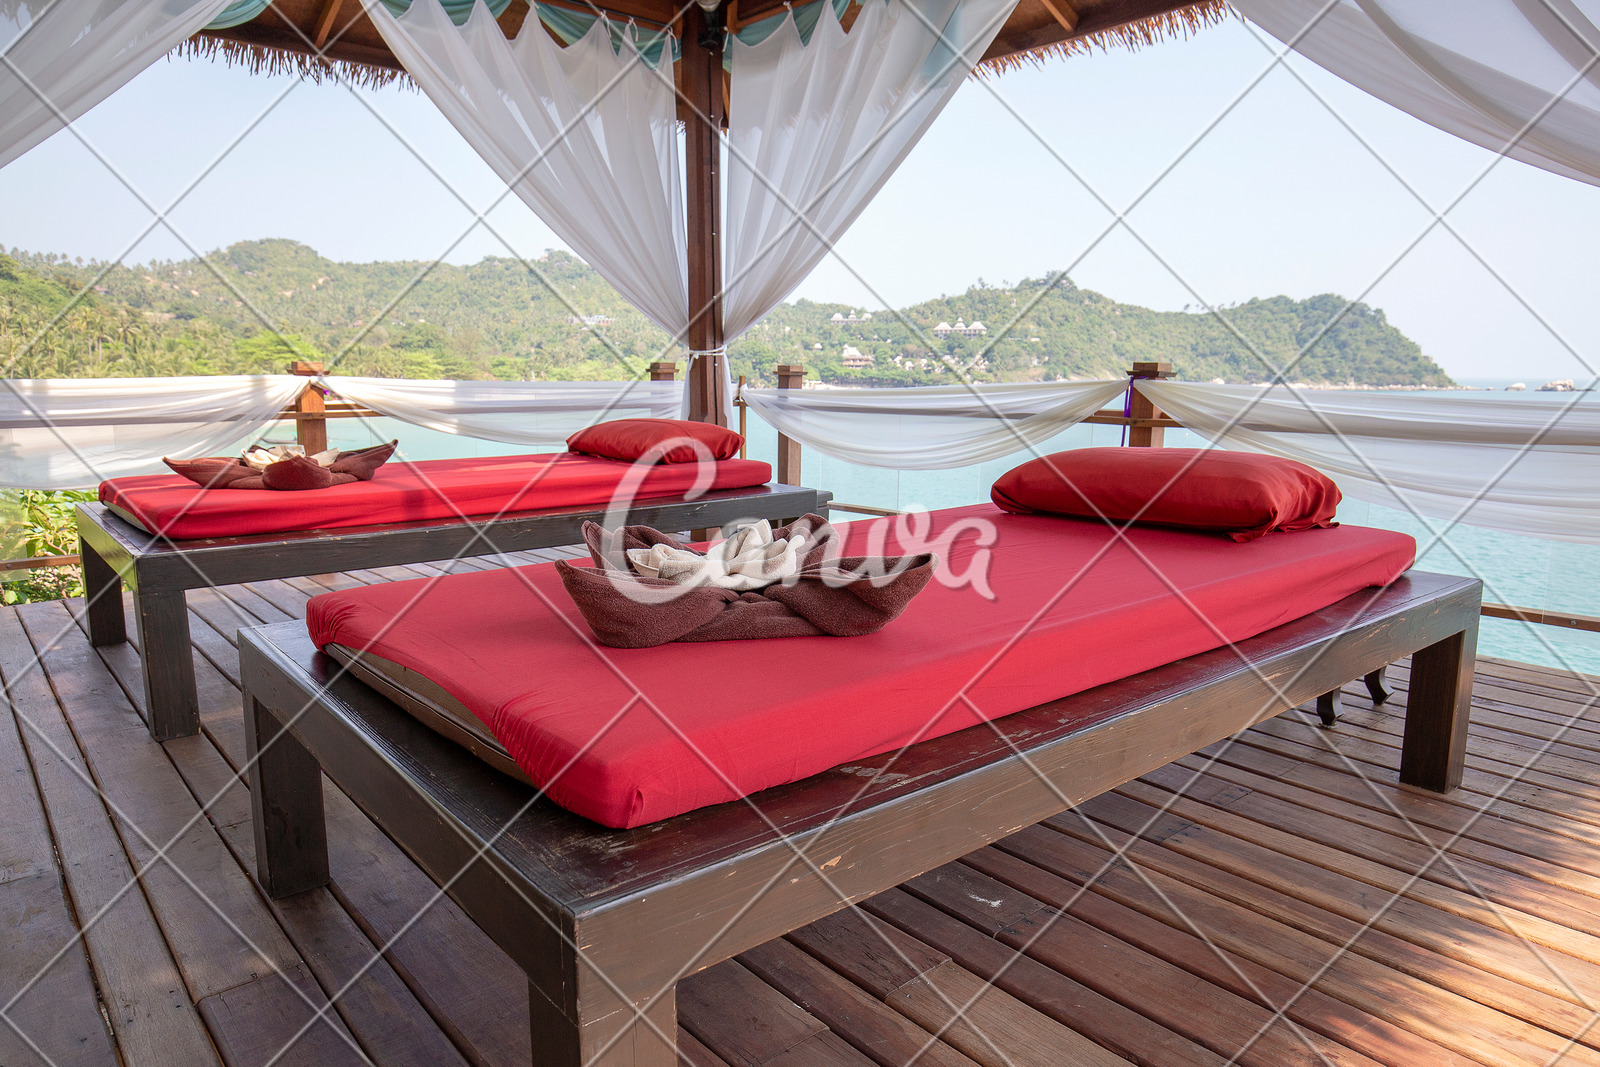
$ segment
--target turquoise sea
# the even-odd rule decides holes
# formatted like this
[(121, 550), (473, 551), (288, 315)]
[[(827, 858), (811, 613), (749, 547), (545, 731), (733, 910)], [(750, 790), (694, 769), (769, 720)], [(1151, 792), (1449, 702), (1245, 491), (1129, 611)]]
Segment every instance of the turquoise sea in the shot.
[[(1339, 512), (1340, 521), (1402, 531), (1418, 537), (1422, 569), (1475, 576), (1485, 581), (1485, 600), (1547, 610), (1600, 616), (1600, 545), (1558, 542), (1459, 525), (1437, 543), (1429, 543), (1426, 528), (1406, 512), (1347, 498)], [(832, 491), (839, 502), (900, 509), (951, 507), (986, 501), (993, 480), (1026, 457), (1016, 456), (972, 467), (938, 471), (891, 471), (854, 466), (806, 449), (803, 460), (803, 483)], [(1600, 675), (1600, 635), (1487, 618), (1482, 620), (1479, 651), (1484, 654)], [(439, 433), (386, 419), (330, 421), (330, 442), (348, 449), (398, 437), (405, 458), (416, 459), (485, 456), (551, 450), (526, 448)], [(1051, 441), (1043, 451), (1120, 444), (1121, 428), (1085, 425), (1072, 428)], [(748, 437), (750, 458), (775, 460), (776, 432), (752, 416)], [(1204, 444), (1188, 431), (1167, 431), (1166, 443), (1174, 448)], [(1513, 380), (1466, 380), (1462, 384), (1499, 389)], [(1490, 394), (1466, 392), (1458, 395), (1468, 398)]]

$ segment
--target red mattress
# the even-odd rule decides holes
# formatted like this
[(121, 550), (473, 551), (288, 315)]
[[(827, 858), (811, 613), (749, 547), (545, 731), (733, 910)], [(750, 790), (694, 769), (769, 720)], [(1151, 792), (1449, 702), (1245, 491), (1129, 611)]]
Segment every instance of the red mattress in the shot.
[[(987, 504), (933, 513), (935, 533), (962, 519), (984, 518), (998, 531), (987, 573), (994, 597), (934, 581), (889, 627), (872, 636), (671, 644), (628, 651), (597, 646), (551, 564), (335, 591), (310, 600), (307, 622), (314, 641), (369, 651), (430, 678), (481, 718), (514, 758), (559, 804), (607, 826), (632, 827), (744, 795), (1030, 707), (1246, 638), (1399, 576), (1414, 561), (1415, 541), (1404, 534), (1350, 526), (1270, 535), (1243, 545), (1219, 535), (1150, 528), (1130, 530), (1129, 540), (1184, 596), (1179, 596), (1126, 544), (1106, 546), (1110, 533), (1099, 521), (1008, 514)], [(895, 537), (890, 519), (848, 523), (846, 555), (885, 550), (868, 539), (875, 529), (892, 553), (918, 550)], [(966, 574), (980, 548), (965, 534), (944, 554), (946, 573)]]
[[(112, 479), (101, 484), (98, 498), (148, 530), (179, 540), (374, 525), (422, 520), (491, 516), (508, 512), (608, 503), (634, 464), (568, 452), (548, 454), (385, 464), (372, 480), (295, 493), (261, 490), (205, 490), (176, 475)], [(654, 465), (639, 483), (636, 496), (681, 495), (694, 487), (697, 463)], [(729, 458), (714, 462), (712, 490), (764, 485), (772, 477), (769, 463)]]

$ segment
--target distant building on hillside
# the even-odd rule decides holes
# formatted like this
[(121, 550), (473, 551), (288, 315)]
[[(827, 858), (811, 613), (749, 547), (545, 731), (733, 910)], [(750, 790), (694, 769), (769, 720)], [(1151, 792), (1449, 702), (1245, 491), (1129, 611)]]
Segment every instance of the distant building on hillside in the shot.
[(987, 335), (988, 328), (980, 321), (976, 321), (968, 326), (960, 317), (954, 326), (942, 321), (931, 332), (937, 337), (946, 337), (952, 334), (959, 336), (970, 337)]
[(612, 324), (613, 318), (603, 314), (598, 315), (570, 316), (568, 320), (569, 324), (574, 325), (597, 326), (606, 326)]
[(861, 369), (875, 365), (875, 357), (869, 353), (863, 353), (853, 346), (845, 346), (842, 351), (842, 363), (845, 368)]
[(852, 309), (848, 315), (836, 311), (830, 318), (830, 323), (844, 324), (873, 321), (871, 313), (864, 311), (859, 315)]

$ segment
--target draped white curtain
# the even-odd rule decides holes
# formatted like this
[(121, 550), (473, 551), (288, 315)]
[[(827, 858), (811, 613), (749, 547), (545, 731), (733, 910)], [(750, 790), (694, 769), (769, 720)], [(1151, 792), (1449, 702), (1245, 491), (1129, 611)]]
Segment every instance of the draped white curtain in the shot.
[(1600, 543), (1600, 395), (1588, 393), (1505, 396), (1372, 394), (1152, 381), (1141, 381), (1136, 386), (1170, 416), (1215, 443), (1299, 460), (1327, 473), (1350, 496), (1444, 520), (1559, 540)]
[(334, 376), (323, 380), (337, 395), (391, 417), (432, 430), (521, 445), (560, 445), (573, 433), (596, 422), (624, 418), (677, 418), (682, 386), (675, 382), (528, 382), (411, 380)]
[(1005, 383), (890, 389), (828, 389), (806, 390), (746, 389), (743, 393), (752, 410), (777, 430), (823, 453), (857, 465), (904, 470), (950, 469), (980, 463), (1038, 446), (1098, 410), (1126, 391), (1125, 380), (1043, 384)]
[(166, 472), (161, 456), (186, 457), (215, 454), (261, 432), (285, 405), (293, 401), (307, 382), (302, 376), (256, 376), (48, 380), (11, 379), (0, 382), (0, 485), (19, 488), (52, 489), (91, 487), (106, 478)]
[(551, 229), (628, 300), (670, 334), (681, 337), (688, 324), (686, 234), (671, 67), (659, 72), (642, 59), (626, 33), (616, 53), (608, 21), (598, 18), (587, 34), (563, 49), (531, 18), (514, 41), (505, 38), (487, 7), (478, 2), (464, 25), (457, 28), (437, 0), (417, 0), (397, 19), (377, 0), (367, 0), (365, 9), (404, 68), (486, 162)]
[(1497, 152), (1516, 142), (1506, 153), (1513, 158), (1592, 184), (1600, 182), (1600, 1), (1585, 0), (1338, 0), (1319, 18), (1329, 0), (1231, 0), (1236, 10), (1306, 57), (1370, 93), (1432, 125)]
[(868, 0), (847, 34), (826, 2), (809, 43), (804, 43), (792, 16), (757, 45), (730, 40), (731, 80), (725, 206), (725, 337), (735, 339), (793, 291), (851, 225), (928, 128), (977, 63), (1017, 0)]
[(168, 51), (205, 26), (229, 0), (16, 0), (0, 7), (0, 166), (6, 165), (102, 101)]

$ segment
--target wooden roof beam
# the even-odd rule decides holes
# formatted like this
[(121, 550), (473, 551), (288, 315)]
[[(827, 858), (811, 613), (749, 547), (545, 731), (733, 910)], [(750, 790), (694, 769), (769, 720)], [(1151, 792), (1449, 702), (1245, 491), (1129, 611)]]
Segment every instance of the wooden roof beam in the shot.
[(327, 0), (319, 17), (312, 41), (314, 48), (321, 49), (325, 45), (332, 30), (342, 4), (344, 0)]
[[(1068, 0), (1039, 0), (1043, 5), (1069, 35), (1073, 34), (1076, 30), (1079, 19), (1077, 12)], [(331, 0), (332, 4), (337, 4), (341, 0)]]

